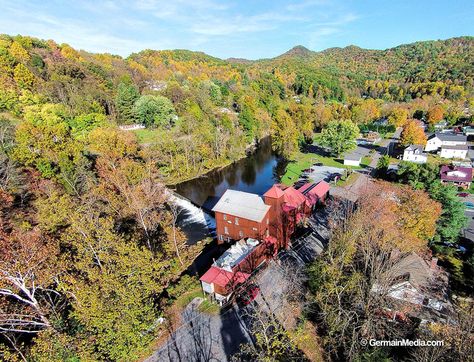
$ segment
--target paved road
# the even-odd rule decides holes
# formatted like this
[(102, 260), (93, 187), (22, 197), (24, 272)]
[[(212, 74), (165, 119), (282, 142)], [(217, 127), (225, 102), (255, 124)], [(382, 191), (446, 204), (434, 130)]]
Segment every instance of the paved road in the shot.
[(235, 306), (227, 310), (222, 310), (220, 315), (210, 315), (198, 312), (197, 309), (198, 301), (196, 300), (187, 306), (183, 313), (183, 325), (176, 330), (166, 344), (156, 351), (144, 362), (181, 361), (185, 362), (192, 361), (228, 361), (230, 356), (238, 351), (240, 344), (247, 343), (251, 343), (251, 339), (247, 332), (243, 321), (240, 315), (241, 311)]
[(372, 160), (369, 166), (372, 177), (373, 176), (375, 172), (378, 161), (382, 155), (391, 153), (392, 152), (391, 148), (393, 148), (395, 143), (399, 140), (402, 130), (400, 126), (394, 133), (392, 137), (389, 139), (383, 139), (380, 144), (377, 150), (378, 151), (373, 154)]

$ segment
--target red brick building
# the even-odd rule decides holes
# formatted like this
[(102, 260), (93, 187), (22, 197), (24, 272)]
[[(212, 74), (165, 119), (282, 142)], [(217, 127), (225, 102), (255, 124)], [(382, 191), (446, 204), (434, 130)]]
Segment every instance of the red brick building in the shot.
[(215, 261), (211, 267), (200, 279), (203, 291), (217, 301), (221, 306), (226, 304), (230, 299), (234, 291), (247, 281), (256, 268), (267, 260), (268, 243), (272, 242), (271, 237), (269, 241), (264, 240), (260, 241), (252, 238), (248, 238), (239, 240), (234, 244), (220, 257)]
[(263, 199), (257, 195), (228, 189), (212, 209), (215, 213), (217, 238), (219, 244), (233, 240), (237, 240), (211, 267), (200, 279), (204, 293), (209, 295), (221, 305), (227, 304), (235, 291), (249, 279), (256, 268), (267, 260), (274, 257), (280, 249), (287, 248), (291, 236), (296, 229), (298, 224), (303, 222), (312, 212), (318, 203), (324, 203), (329, 193), (329, 184), (323, 181), (317, 184), (309, 183), (298, 189), (281, 185), (274, 185), (263, 195)]
[(270, 206), (265, 204), (260, 196), (253, 194), (239, 191), (227, 190), (212, 210), (215, 214), (217, 239), (219, 244), (233, 240), (238, 240), (249, 237), (249, 238), (262, 239), (269, 234), (269, 216)]

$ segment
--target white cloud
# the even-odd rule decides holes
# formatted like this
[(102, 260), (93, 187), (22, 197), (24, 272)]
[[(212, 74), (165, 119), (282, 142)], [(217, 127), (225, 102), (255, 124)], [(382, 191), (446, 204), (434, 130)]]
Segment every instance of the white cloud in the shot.
[[(281, 0), (264, 1), (253, 2), (253, 7), (242, 5), (241, 1), (195, 0), (119, 0), (112, 1), (84, 0), (64, 6), (60, 1), (44, 0), (43, 4), (35, 1), (21, 0), (14, 2), (0, 0), (0, 32), (14, 34), (19, 33), (68, 43), (75, 47), (95, 52), (106, 52), (117, 53), (124, 56), (146, 48), (157, 49), (182, 48), (206, 51), (215, 55), (212, 49), (220, 49), (222, 53), (217, 56), (233, 56), (238, 57), (250, 53), (249, 40), (255, 48), (263, 47), (270, 49), (267, 44), (268, 40), (281, 39), (290, 47), (294, 44), (318, 45), (323, 38), (341, 32), (347, 25), (357, 19), (356, 15), (337, 4), (336, 0), (299, 0), (288, 4)], [(255, 49), (254, 53), (260, 53), (260, 49)]]

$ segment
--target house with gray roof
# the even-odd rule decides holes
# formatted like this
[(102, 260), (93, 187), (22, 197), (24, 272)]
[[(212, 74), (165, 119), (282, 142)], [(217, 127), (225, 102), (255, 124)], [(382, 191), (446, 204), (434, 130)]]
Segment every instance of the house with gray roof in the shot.
[(439, 150), (443, 146), (454, 146), (467, 145), (467, 136), (461, 134), (449, 133), (436, 133), (429, 137), (427, 143), (425, 147), (425, 151), (435, 151)]
[(427, 161), (427, 155), (423, 150), (423, 146), (421, 145), (411, 145), (406, 148), (405, 148), (403, 156), (403, 161), (406, 161), (418, 163), (426, 163)]

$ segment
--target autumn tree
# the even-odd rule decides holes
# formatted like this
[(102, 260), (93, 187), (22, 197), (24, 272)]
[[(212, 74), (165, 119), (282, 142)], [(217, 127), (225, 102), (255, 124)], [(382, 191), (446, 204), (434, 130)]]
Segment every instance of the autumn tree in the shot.
[(112, 219), (98, 216), (93, 210), (84, 210), (72, 216), (71, 226), (63, 236), (63, 242), (71, 248), (70, 264), (75, 272), (64, 277), (65, 288), (71, 297), (72, 313), (84, 329), (83, 334), (89, 343), (93, 345), (101, 359), (126, 360), (137, 356), (154, 337), (154, 325), (159, 313), (154, 304), (154, 298), (166, 285), (159, 281), (166, 269), (166, 262), (161, 262), (155, 259), (150, 251), (137, 245), (133, 240), (125, 240), (123, 236), (115, 232)]
[(444, 108), (439, 105), (435, 105), (428, 110), (427, 119), (430, 124), (433, 125), (439, 122), (443, 119), (444, 115)]
[[(387, 292), (374, 293), (372, 289), (374, 284), (388, 286), (395, 282), (389, 272), (405, 253), (426, 251), (428, 238), (433, 237), (436, 220), (440, 213), (439, 205), (433, 201), (422, 191), (414, 191), (407, 187), (400, 187), (385, 183), (375, 183), (367, 188), (362, 194), (357, 207), (351, 210), (343, 217), (337, 217), (330, 221), (332, 228), (331, 242), (322, 255), (309, 269), (309, 286), (314, 296), (313, 316), (324, 332), (322, 339), (327, 352), (335, 359), (357, 358), (366, 350), (360, 343), (360, 339), (379, 339), (402, 338), (412, 332), (409, 324), (397, 325), (380, 316), (375, 312), (391, 305)], [(413, 310), (413, 306), (405, 305), (406, 311)]]
[(419, 122), (414, 120), (410, 120), (406, 122), (401, 134), (400, 142), (403, 146), (414, 145), (425, 145), (427, 141), (425, 133), (422, 127), (417, 123)]
[(399, 107), (394, 107), (388, 117), (388, 122), (393, 125), (397, 127), (402, 127), (407, 123), (408, 119), (408, 112), (405, 108)]
[(0, 333), (19, 333), (34, 334), (42, 330), (53, 327), (53, 321), (57, 318), (55, 314), (55, 302), (60, 295), (57, 291), (58, 283), (58, 278), (62, 270), (59, 257), (59, 245), (52, 240), (45, 238), (39, 230), (34, 229), (30, 231), (21, 231), (15, 230), (9, 233), (2, 230), (0, 236)]
[(297, 151), (298, 147), (298, 134), (297, 129), (292, 119), (284, 109), (279, 109), (272, 123), (272, 145), (274, 149), (278, 152), (284, 157), (288, 159)]
[(333, 154), (337, 156), (341, 156), (345, 152), (349, 151), (356, 148), (356, 139), (359, 134), (359, 128), (351, 120), (343, 120), (339, 121), (335, 120), (328, 123), (319, 136), (318, 141), (322, 146), (330, 148)]

